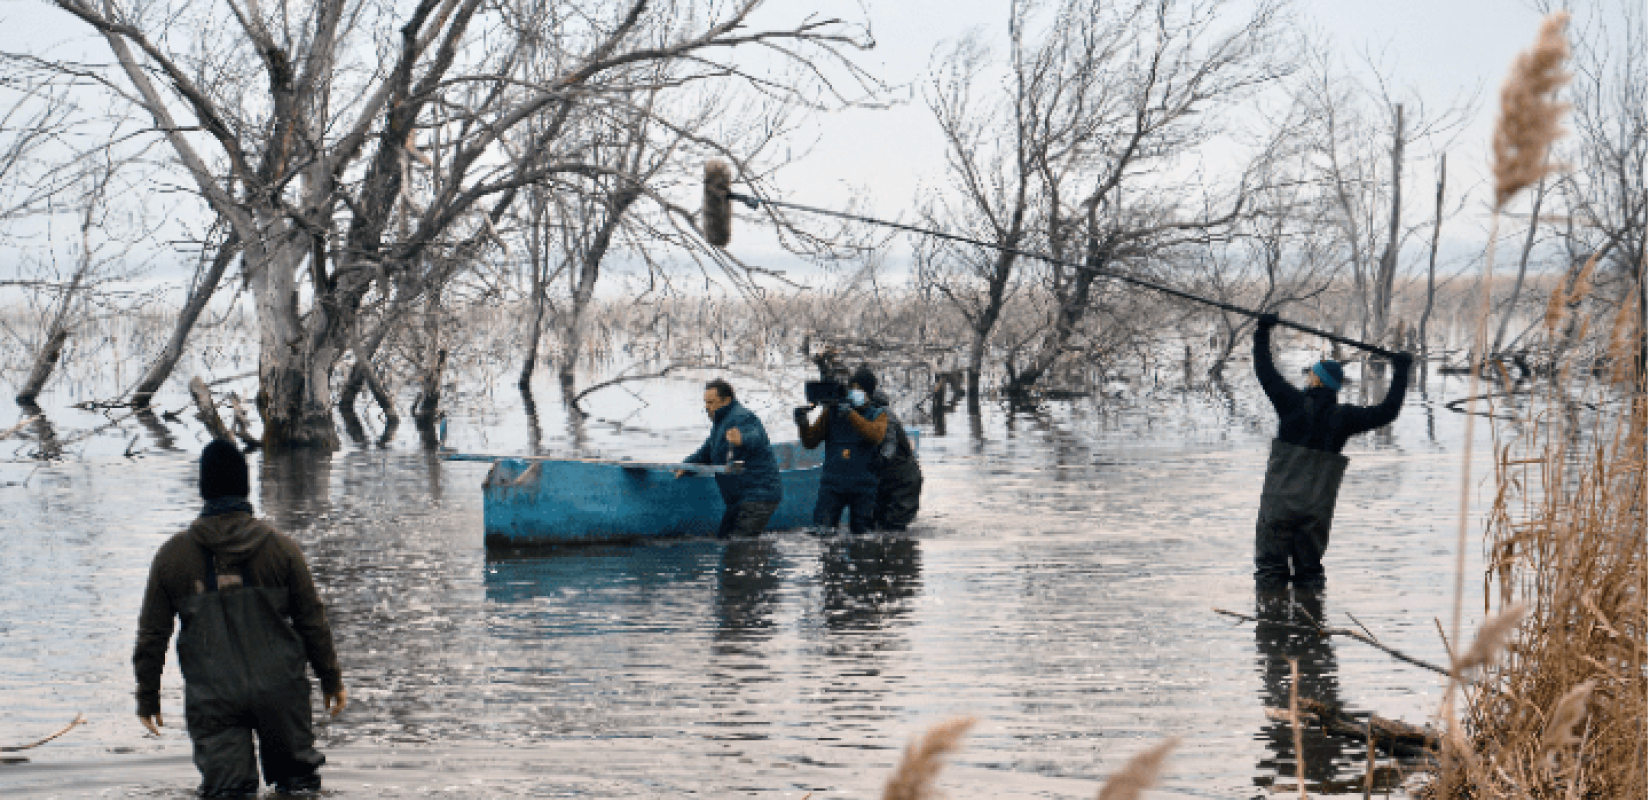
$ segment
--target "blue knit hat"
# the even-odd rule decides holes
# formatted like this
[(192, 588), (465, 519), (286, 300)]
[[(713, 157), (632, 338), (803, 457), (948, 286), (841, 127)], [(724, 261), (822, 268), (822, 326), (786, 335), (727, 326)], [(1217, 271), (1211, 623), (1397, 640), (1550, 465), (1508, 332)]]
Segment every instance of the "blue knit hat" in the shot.
[(1344, 382), (1344, 373), (1340, 364), (1333, 360), (1323, 360), (1311, 366), (1311, 372), (1317, 376), (1323, 385), (1333, 391), (1338, 391)]

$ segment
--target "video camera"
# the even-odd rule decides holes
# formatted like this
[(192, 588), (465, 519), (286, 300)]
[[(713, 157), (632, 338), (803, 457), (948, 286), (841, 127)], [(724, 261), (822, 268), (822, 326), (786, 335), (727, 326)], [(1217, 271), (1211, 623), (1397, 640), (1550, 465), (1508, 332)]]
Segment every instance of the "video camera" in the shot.
[(820, 379), (805, 382), (805, 398), (810, 405), (839, 405), (847, 403), (851, 371), (841, 361), (838, 353), (833, 349), (826, 349), (812, 358), (819, 371)]

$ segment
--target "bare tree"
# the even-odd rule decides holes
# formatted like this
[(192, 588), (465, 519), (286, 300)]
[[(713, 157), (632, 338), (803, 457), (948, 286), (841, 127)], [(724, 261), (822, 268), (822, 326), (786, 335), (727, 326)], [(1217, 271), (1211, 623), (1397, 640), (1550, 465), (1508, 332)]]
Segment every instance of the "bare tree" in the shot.
[(1061, 7), (1047, 33), (1072, 64), (1074, 91), (1060, 98), (1062, 107), (1073, 109), (1085, 123), (1069, 132), (1070, 141), (1040, 165), (1044, 175), (1040, 236), (1056, 260), (1047, 264), (1045, 285), (1054, 302), (1051, 316), (1028, 362), (1012, 376), (1010, 389), (1023, 390), (1035, 384), (1066, 353), (1090, 311), (1104, 303), (1106, 272), (1163, 270), (1181, 257), (1180, 250), (1227, 237), (1240, 212), (1242, 191), (1236, 186), (1215, 192), (1198, 176), (1176, 179), (1171, 164), (1225, 132), (1210, 121), (1218, 110), (1233, 107), (1257, 89), (1271, 84), (1289, 71), (1279, 3), (1196, 3), (1177, 0), (1145, 0), (1121, 5), (1095, 0), (1070, 0)]
[[(125, 163), (117, 162), (109, 151), (104, 151), (101, 159), (79, 161), (80, 170), (69, 187), (79, 196), (67, 197), (61, 191), (47, 204), (48, 232), (55, 229), (52, 209), (60, 205), (73, 209), (74, 235), (72, 244), (55, 241), (56, 237), (49, 235), (39, 269), (43, 277), (56, 278), (39, 281), (29, 292), (45, 299), (42, 332), (29, 373), (17, 392), (16, 401), (24, 407), (32, 406), (57, 367), (67, 341), (75, 328), (90, 320), (92, 304), (102, 284), (134, 275), (142, 266), (128, 263), (135, 247), (152, 233), (142, 217), (134, 214), (139, 223), (131, 229), (112, 220)], [(58, 249), (73, 257), (73, 269), (65, 283), (54, 267)]]
[[(488, 5), (476, 0), (422, 0), (403, 14), (363, 0), (326, 0), (298, 8), (234, 0), (221, 7), (190, 0), (150, 3), (56, 0), (56, 5), (102, 36), (119, 66), (106, 80), (149, 116), (196, 190), (238, 237), (261, 332), (258, 404), (267, 446), (335, 446), (330, 375), (345, 353), (367, 297), (408, 270), (421, 273), (412, 290), (429, 291), (494, 245), (496, 227), (522, 188), (555, 179), (635, 178), (571, 155), (558, 146), (572, 119), (601, 103), (617, 103), (658, 76), (657, 64), (676, 64), (669, 85), (733, 79), (797, 102), (832, 94), (832, 77), (861, 78), (846, 55), (868, 38), (836, 19), (810, 19), (788, 29), (759, 29), (747, 25), (761, 0), (731, 4), (567, 3), (545, 0)], [(531, 43), (547, 37), (571, 55), (553, 78), (537, 81), (523, 71)], [(731, 57), (754, 47), (762, 49), (778, 78), (759, 77)], [(505, 137), (536, 119), (541, 135), (513, 154), (504, 145)], [(692, 214), (644, 186), (643, 192), (687, 228)], [(200, 36), (157, 35), (186, 23)], [(404, 236), (394, 223), (404, 208), (411, 219)], [(413, 304), (384, 298), (381, 307), (406, 309)], [(536, 20), (526, 37), (516, 20)]]
[(1404, 169), (1410, 161), (1440, 153), (1463, 125), (1469, 105), (1457, 102), (1439, 113), (1430, 113), (1420, 101), (1398, 102), (1378, 66), (1370, 62), (1366, 68), (1376, 85), (1372, 90), (1338, 68), (1325, 48), (1313, 53), (1298, 92), (1312, 111), (1315, 130), (1316, 179), (1329, 190), (1334, 213), (1328, 221), (1336, 233), (1355, 292), (1358, 338), (1381, 343), (1390, 335), (1393, 296), (1406, 242), (1424, 226), (1404, 223), (1408, 208), (1403, 201)]

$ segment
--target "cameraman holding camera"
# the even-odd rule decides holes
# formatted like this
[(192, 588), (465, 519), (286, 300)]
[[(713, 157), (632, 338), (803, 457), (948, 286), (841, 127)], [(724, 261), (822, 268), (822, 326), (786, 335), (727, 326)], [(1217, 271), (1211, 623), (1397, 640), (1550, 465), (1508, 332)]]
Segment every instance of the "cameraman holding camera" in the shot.
[(850, 531), (859, 535), (873, 526), (879, 477), (874, 467), (875, 456), (887, 433), (888, 417), (882, 408), (869, 404), (869, 398), (876, 389), (876, 378), (867, 367), (861, 366), (849, 378), (847, 398), (822, 400), (824, 411), (815, 422), (809, 423), (809, 412), (816, 406), (798, 407), (794, 414), (803, 447), (812, 449), (824, 443), (827, 449), (814, 516), (814, 525), (833, 528), (838, 525), (844, 507), (849, 509)]

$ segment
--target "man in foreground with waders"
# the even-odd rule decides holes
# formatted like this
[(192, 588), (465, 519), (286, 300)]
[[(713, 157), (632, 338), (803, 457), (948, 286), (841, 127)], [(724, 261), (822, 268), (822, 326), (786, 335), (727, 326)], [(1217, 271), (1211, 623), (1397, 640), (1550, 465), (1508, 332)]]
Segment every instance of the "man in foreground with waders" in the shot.
[(1327, 548), (1337, 495), (1349, 459), (1340, 454), (1350, 437), (1390, 424), (1398, 416), (1407, 388), (1412, 358), (1404, 353), (1393, 357), (1394, 376), (1385, 398), (1376, 407), (1341, 405), (1336, 395), (1345, 379), (1339, 363), (1327, 359), (1310, 367), (1305, 390), (1295, 388), (1279, 373), (1272, 359), (1270, 333), (1279, 320), (1273, 313), (1261, 316), (1254, 337), (1254, 364), (1257, 377), (1279, 417), (1279, 432), (1272, 442), (1256, 528), (1255, 553), (1255, 578), (1257, 593), (1283, 592), (1290, 584), (1309, 591), (1320, 591), (1326, 582), (1321, 560)]
[(826, 404), (818, 419), (810, 424), (807, 407), (795, 409), (795, 418), (803, 447), (810, 449), (825, 444), (825, 458), (813, 520), (815, 525), (823, 529), (835, 529), (846, 507), (851, 532), (859, 535), (873, 528), (879, 479), (874, 461), (887, 433), (887, 416), (883, 409), (870, 403), (869, 398), (876, 390), (877, 380), (869, 369), (862, 366), (850, 376), (847, 401)]
[(259, 791), (259, 761), (265, 781), (287, 795), (319, 791), (318, 769), (326, 760), (314, 747), (308, 664), (320, 680), (327, 709), (336, 716), (348, 702), (327, 618), (301, 550), (295, 542), (252, 515), (246, 459), (233, 443), (216, 439), (201, 452), (199, 488), (206, 505), (188, 529), (165, 542), (153, 560), (144, 597), (133, 659), (137, 682), (137, 714), (142, 724), (156, 736), (162, 724), (160, 689), (166, 646), (172, 635), (174, 616), (182, 621), (176, 650), (185, 685), (185, 715), (196, 765), (203, 779), (198, 792), (202, 797), (254, 797)]
[[(716, 474), (715, 480), (726, 507), (718, 529), (718, 536), (752, 536), (762, 533), (782, 500), (782, 486), (775, 457), (760, 419), (736, 400), (733, 388), (725, 380), (717, 379), (706, 384), (703, 398), (705, 411), (712, 424), (711, 433), (699, 449), (685, 459), (685, 463), (720, 465), (741, 461), (739, 472)], [(678, 479), (688, 473), (677, 471)]]

